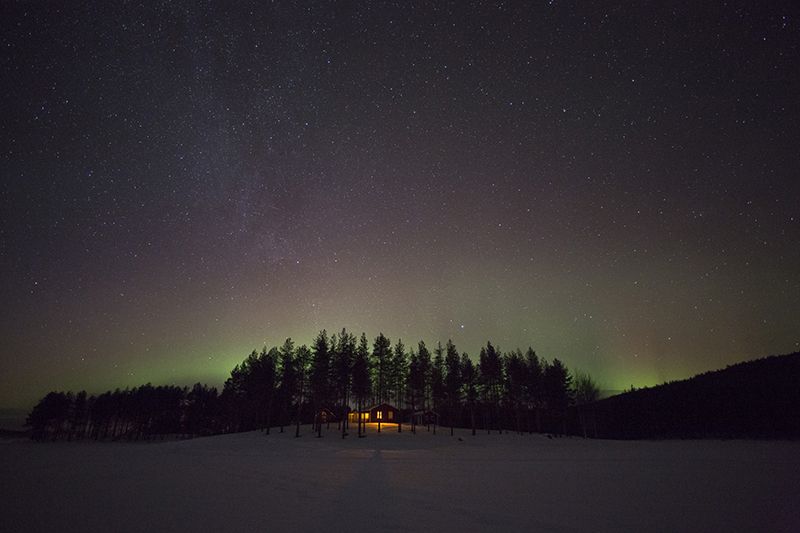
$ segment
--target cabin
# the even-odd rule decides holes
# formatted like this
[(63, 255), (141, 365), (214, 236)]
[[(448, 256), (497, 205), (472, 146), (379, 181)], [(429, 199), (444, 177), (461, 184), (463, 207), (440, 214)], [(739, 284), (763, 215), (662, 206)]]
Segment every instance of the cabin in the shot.
[(439, 414), (434, 411), (430, 410), (418, 410), (413, 413), (412, 416), (415, 425), (439, 425)]
[(390, 404), (384, 403), (360, 411), (354, 410), (349, 413), (348, 418), (350, 423), (357, 423), (360, 417), (361, 422), (368, 423), (398, 423), (400, 416), (399, 410)]
[(319, 423), (324, 424), (339, 421), (333, 412), (333, 411), (327, 408), (322, 408), (317, 412), (316, 419)]

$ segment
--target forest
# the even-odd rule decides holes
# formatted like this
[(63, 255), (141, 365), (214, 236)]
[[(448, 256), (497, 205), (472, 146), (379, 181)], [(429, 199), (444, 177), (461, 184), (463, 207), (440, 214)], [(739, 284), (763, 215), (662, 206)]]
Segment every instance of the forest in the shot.
[(327, 430), (333, 418), (342, 437), (354, 433), (361, 438), (367, 434), (359, 417), (354, 429), (348, 421), (348, 412), (386, 403), (393, 405), (399, 412), (397, 423), (386, 426), (385, 430), (417, 432), (417, 424), (424, 423), (426, 431), (458, 427), (471, 428), (472, 434), (511, 431), (520, 433), (543, 432), (558, 435), (577, 431), (587, 437), (597, 433), (596, 424), (590, 423), (582, 408), (599, 399), (599, 388), (588, 374), (570, 371), (559, 359), (544, 360), (532, 348), (501, 353), (490, 341), (482, 348), (476, 364), (466, 353), (460, 353), (451, 340), (430, 350), (423, 341), (408, 349), (399, 339), (394, 345), (381, 332), (370, 345), (364, 333), (359, 338), (345, 329), (331, 336), (323, 329), (310, 345), (296, 346), (290, 337), (281, 346), (250, 353), (241, 364), (234, 367), (221, 390), (198, 383), (191, 387), (145, 385), (91, 395), (86, 392), (49, 392), (29, 414), (27, 422), (34, 440), (141, 440), (188, 437), (257, 430), (268, 432), (292, 430), (300, 437), (302, 424), (311, 424), (316, 436), (322, 436), (323, 412)]
[(423, 341), (408, 349), (399, 339), (394, 345), (381, 332), (370, 345), (364, 333), (358, 338), (345, 329), (331, 336), (323, 329), (308, 347), (288, 339), (280, 346), (253, 352), (233, 368), (221, 390), (198, 383), (191, 387), (145, 385), (93, 395), (84, 392), (50, 392), (33, 409), (26, 420), (34, 440), (143, 440), (190, 437), (257, 430), (293, 431), (298, 438), (307, 424), (318, 437), (334, 423), (341, 437), (368, 434), (359, 416), (353, 428), (347, 414), (381, 404), (392, 404), (399, 414), (395, 424), (383, 424), (385, 430), (416, 432), (421, 423), (427, 430), (469, 428), (472, 434), (510, 432), (622, 439), (663, 438), (800, 438), (800, 353), (767, 357), (649, 388), (635, 389), (600, 400), (598, 386), (588, 374), (569, 370), (558, 358), (548, 361), (531, 349), (502, 352), (490, 342), (482, 347), (476, 363), (449, 341), (430, 350)]

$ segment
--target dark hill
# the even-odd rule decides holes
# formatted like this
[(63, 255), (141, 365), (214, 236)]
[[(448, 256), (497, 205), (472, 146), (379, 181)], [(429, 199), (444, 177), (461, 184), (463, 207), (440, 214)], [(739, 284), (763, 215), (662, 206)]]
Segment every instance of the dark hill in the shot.
[(800, 438), (800, 351), (787, 355), (773, 356), (732, 365), (722, 370), (707, 372), (688, 379), (628, 392), (602, 400), (584, 409), (596, 416), (598, 437), (605, 438), (636, 439), (641, 438)]

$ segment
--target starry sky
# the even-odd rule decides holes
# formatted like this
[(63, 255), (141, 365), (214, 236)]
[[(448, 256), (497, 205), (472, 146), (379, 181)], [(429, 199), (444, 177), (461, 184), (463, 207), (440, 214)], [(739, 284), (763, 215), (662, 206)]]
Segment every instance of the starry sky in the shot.
[(145, 383), (220, 383), (251, 349), (279, 344), (288, 336), (307, 344), (320, 328), (402, 337), (407, 346), (451, 339), (473, 357), (489, 338), (503, 350), (533, 346), (541, 356), (590, 372), (606, 390), (649, 385), (800, 347), (800, 13), (796, 2), (570, 2), (556, 0), (520, 2), (197, 2), (1, 3), (0, 30), (0, 407), (28, 407), (51, 388), (96, 391)]

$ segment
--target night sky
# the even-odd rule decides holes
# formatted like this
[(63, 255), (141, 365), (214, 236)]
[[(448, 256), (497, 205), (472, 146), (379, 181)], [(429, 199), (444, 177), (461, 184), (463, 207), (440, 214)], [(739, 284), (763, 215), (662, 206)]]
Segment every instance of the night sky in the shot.
[(542, 356), (592, 373), (605, 390), (650, 385), (761, 356), (800, 349), (800, 9), (795, 2), (553, 2), (343, 2), (207, 3), (1, 3), (0, 12), (0, 407), (28, 407), (50, 389), (99, 391), (144, 383), (219, 383), (253, 349), (280, 344), (288, 335), (305, 344), (322, 328), (401, 337), (407, 346), (449, 339), (474, 357), (489, 338), (503, 350), (531, 346)]

